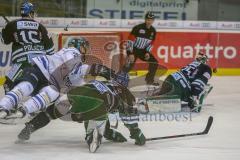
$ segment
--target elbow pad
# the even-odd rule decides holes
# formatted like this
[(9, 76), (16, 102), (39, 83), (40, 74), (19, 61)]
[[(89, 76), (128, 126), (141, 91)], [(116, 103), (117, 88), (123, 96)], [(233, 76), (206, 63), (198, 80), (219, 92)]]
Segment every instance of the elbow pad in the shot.
[(115, 78), (115, 71), (103, 65), (99, 64), (93, 64), (90, 69), (89, 73), (93, 76), (101, 76), (107, 79), (108, 80), (113, 79), (111, 78)]
[(197, 96), (203, 91), (206, 84), (201, 80), (199, 79), (194, 80), (191, 84), (191, 89), (192, 95)]

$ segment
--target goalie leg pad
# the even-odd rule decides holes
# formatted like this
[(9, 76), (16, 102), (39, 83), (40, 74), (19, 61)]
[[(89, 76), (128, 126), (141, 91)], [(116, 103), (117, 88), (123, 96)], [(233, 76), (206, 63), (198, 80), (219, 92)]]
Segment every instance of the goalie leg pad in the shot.
[(31, 113), (44, 109), (53, 102), (59, 97), (59, 93), (57, 89), (53, 86), (46, 86), (38, 94), (26, 101), (23, 105), (24, 108), (27, 114)]
[(0, 100), (0, 106), (7, 110), (9, 110), (13, 108), (15, 106), (25, 97), (29, 96), (34, 90), (33, 86), (30, 82), (24, 81), (18, 84), (9, 92)]

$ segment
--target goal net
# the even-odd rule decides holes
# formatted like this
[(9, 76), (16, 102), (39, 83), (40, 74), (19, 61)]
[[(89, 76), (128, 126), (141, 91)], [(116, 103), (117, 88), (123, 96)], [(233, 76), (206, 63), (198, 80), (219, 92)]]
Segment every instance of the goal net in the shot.
[(120, 48), (121, 41), (121, 37), (119, 33), (115, 32), (90, 32), (88, 33), (60, 33), (58, 37), (58, 49), (60, 49), (64, 47), (67, 47), (68, 41), (73, 38), (83, 37), (84, 38), (89, 42), (90, 46), (90, 53), (85, 56), (85, 62), (88, 64), (97, 63), (101, 63), (106, 66), (113, 69), (113, 70), (118, 71), (122, 65), (123, 57), (122, 52)]

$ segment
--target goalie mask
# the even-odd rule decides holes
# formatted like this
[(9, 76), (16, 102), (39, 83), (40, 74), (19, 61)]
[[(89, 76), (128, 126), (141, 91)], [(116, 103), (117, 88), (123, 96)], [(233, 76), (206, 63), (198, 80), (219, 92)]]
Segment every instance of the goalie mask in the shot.
[(202, 52), (199, 52), (199, 54), (198, 52), (195, 58), (195, 60), (196, 60), (201, 63), (206, 64), (208, 60), (208, 59), (207, 55)]

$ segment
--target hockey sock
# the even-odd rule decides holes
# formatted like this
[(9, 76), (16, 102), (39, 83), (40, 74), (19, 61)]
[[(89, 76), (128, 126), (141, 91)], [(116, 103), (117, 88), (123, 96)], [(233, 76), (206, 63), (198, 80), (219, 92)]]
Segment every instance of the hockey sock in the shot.
[(96, 127), (98, 129), (100, 134), (103, 135), (105, 129), (106, 121), (107, 120), (89, 120), (87, 126), (87, 132), (86, 130), (87, 134), (91, 133)]
[(26, 81), (23, 81), (18, 84), (9, 92), (0, 100), (0, 106), (5, 109), (8, 110), (12, 109), (15, 106), (25, 97), (29, 96), (33, 91), (34, 89), (31, 83)]
[(54, 120), (63, 116), (62, 114), (57, 111), (53, 103), (51, 106), (49, 106), (45, 112), (41, 112), (29, 122), (28, 123), (33, 125), (35, 130), (39, 129), (45, 126), (52, 120)]
[(50, 121), (51, 120), (50, 117), (44, 112), (42, 112), (40, 113), (29, 122), (27, 123), (33, 125), (34, 129), (34, 131), (38, 130), (38, 129), (42, 128), (47, 125)]
[(59, 94), (59, 93), (56, 89), (51, 86), (47, 86), (42, 89), (39, 94), (38, 94), (26, 101), (23, 105), (23, 107), (28, 114), (33, 113), (40, 110), (44, 109), (58, 98)]
[(117, 131), (110, 128), (110, 124), (109, 120), (107, 120), (105, 129), (104, 136), (107, 140), (111, 140), (115, 142), (126, 142), (127, 140), (122, 134)]
[(141, 129), (138, 128), (138, 124), (136, 123), (132, 123), (134, 124), (123, 124), (129, 129), (130, 133), (130, 138), (135, 139), (135, 144), (138, 145), (144, 145), (146, 140), (145, 136), (144, 135), (141, 130)]

